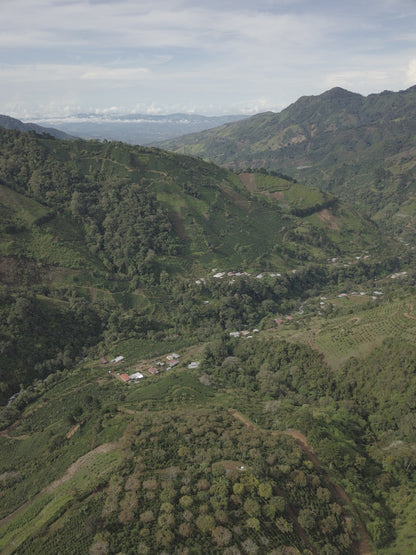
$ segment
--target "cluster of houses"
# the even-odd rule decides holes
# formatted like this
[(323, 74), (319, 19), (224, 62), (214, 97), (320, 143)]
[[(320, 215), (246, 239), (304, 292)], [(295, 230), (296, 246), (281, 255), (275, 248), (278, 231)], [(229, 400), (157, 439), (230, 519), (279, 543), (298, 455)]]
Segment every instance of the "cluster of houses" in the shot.
[[(256, 275), (249, 273), (245, 271), (241, 272), (227, 271), (220, 271), (216, 268), (212, 269), (214, 279), (222, 279), (228, 277), (232, 278), (236, 277), (247, 276), (247, 277), (252, 276), (258, 279), (262, 279), (267, 276), (274, 277), (274, 278), (283, 276), (282, 274), (277, 272), (262, 272)], [(365, 254), (367, 255), (360, 256), (358, 255), (354, 257), (356, 261), (369, 259), (371, 255)], [(200, 278), (194, 282), (199, 285), (201, 284), (205, 284), (206, 282), (205, 278)], [(339, 262), (338, 258), (328, 258), (328, 262), (333, 264)], [(290, 273), (296, 273), (296, 269), (292, 269)], [(350, 263), (345, 263), (344, 266), (350, 266)]]
[(392, 280), (393, 279), (402, 278), (407, 276), (408, 274), (408, 272), (406, 271), (402, 271), (404, 272), (394, 273), (390, 276)]
[[(155, 361), (152, 366), (148, 367), (142, 364), (139, 370), (131, 374), (121, 373), (118, 376), (123, 383), (132, 382), (136, 383), (148, 376), (157, 375), (161, 371), (166, 370), (166, 371), (170, 370), (179, 364), (180, 355), (176, 353), (171, 353), (166, 358), (166, 362), (162, 361)], [(110, 364), (108, 363), (117, 364), (125, 361), (123, 356), (118, 356), (110, 361), (104, 358), (100, 359), (102, 364)], [(192, 369), (198, 368), (200, 361), (194, 361), (189, 364), (187, 368)], [(110, 375), (112, 373), (109, 369)]]
[(251, 332), (247, 330), (239, 331), (234, 331), (229, 333), (230, 337), (238, 338), (239, 337), (251, 338), (254, 336), (251, 334), (260, 332), (259, 331), (259, 329), (255, 328)]
[[(367, 254), (363, 256), (358, 255), (353, 258), (357, 261), (362, 260), (367, 260), (371, 257), (369, 256), (371, 255)], [(336, 257), (331, 258), (327, 259), (327, 262), (330, 263), (335, 264), (333, 263), (342, 262)], [(346, 267), (351, 265), (351, 263), (344, 263), (345, 268)]]
[[(217, 279), (221, 279), (225, 277), (232, 277), (251, 276), (252, 274), (245, 272), (235, 272), (231, 271), (225, 272), (219, 272), (218, 273), (216, 268), (211, 271), (216, 273), (212, 276)], [(267, 275), (271, 277), (281, 277), (281, 273), (274, 273), (268, 272), (266, 273), (260, 273), (255, 276), (256, 277), (254, 278), (261, 279)], [(200, 282), (204, 281), (201, 277)]]
[[(368, 293), (363, 291), (359, 292), (354, 291), (349, 294), (345, 293), (338, 294), (338, 298), (346, 298), (350, 296), (366, 296), (367, 294)], [(375, 300), (383, 295), (382, 291), (377, 290), (373, 292), (373, 295), (371, 295), (371, 299)]]
[(167, 362), (155, 361), (153, 366), (147, 368), (140, 371), (137, 371), (131, 374), (123, 373), (119, 375), (120, 378), (124, 383), (131, 382), (137, 383), (147, 375), (155, 376), (162, 370), (169, 370), (176, 366), (179, 362), (180, 355), (176, 353), (172, 353), (166, 357)]

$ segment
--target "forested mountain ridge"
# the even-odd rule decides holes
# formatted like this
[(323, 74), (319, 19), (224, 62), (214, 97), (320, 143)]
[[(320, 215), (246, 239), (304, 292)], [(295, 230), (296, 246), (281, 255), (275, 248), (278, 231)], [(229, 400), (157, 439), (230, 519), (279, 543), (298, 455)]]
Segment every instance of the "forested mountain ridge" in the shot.
[[(83, 241), (91, 253), (99, 257), (107, 269), (129, 277), (151, 274), (158, 278), (163, 265), (167, 271), (172, 264), (190, 268), (193, 263), (209, 268), (223, 263), (246, 269), (287, 268), (296, 261), (315, 261), (356, 249), (377, 248), (383, 244), (376, 226), (339, 202), (333, 195), (305, 187), (291, 179), (262, 173), (238, 175), (203, 161), (150, 148), (134, 147), (123, 144), (77, 141), (65, 142), (4, 131), (0, 133), (1, 148), (0, 175), (2, 185), (42, 206), (29, 206), (29, 201), (21, 202), (28, 212), (38, 212), (38, 219), (26, 214), (21, 217), (16, 213), (18, 201), (5, 194), (11, 204), (4, 209), (3, 232), (9, 233), (12, 243), (8, 243), (10, 251), (23, 245), (19, 238), (24, 237), (24, 248), (30, 248), (25, 236), (25, 218), (38, 224), (55, 224), (66, 217), (83, 230)], [(307, 232), (311, 241), (307, 243), (301, 239)]]
[(0, 128), (12, 130), (25, 131), (25, 132), (32, 131), (39, 134), (47, 134), (54, 137), (58, 139), (66, 140), (70, 140), (76, 138), (60, 130), (53, 128), (49, 127), (45, 127), (34, 123), (24, 123), (17, 119), (4, 115), (0, 115)]
[(15, 131), (0, 131), (0, 391), (4, 406), (0, 410), (0, 552), (7, 554), (67, 553), (190, 554), (290, 554), (413, 553), (416, 542), (413, 524), (416, 426), (412, 408), (416, 393), (413, 366), (416, 359), (415, 262), (412, 246), (393, 240), (381, 228), (329, 192), (305, 186), (284, 174), (263, 169), (234, 173), (201, 160), (156, 149), (92, 141), (63, 141)]
[(235, 168), (264, 167), (269, 170), (282, 171), (309, 185), (314, 185), (354, 201), (363, 209), (399, 233), (410, 231), (413, 235), (415, 227), (415, 217), (412, 200), (415, 192), (415, 172), (416, 86), (403, 91), (372, 94), (366, 97), (337, 87), (317, 96), (304, 96), (279, 113), (264, 113), (214, 129), (162, 143), (163, 148), (203, 157), (223, 166)]

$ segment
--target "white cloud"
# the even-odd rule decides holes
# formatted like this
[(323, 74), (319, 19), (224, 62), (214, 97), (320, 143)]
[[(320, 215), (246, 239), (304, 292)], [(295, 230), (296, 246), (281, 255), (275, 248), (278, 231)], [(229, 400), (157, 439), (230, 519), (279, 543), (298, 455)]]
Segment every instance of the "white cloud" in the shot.
[(407, 83), (408, 87), (416, 84), (416, 58), (415, 58), (411, 60), (410, 60), (409, 64), (408, 64), (406, 76)]
[(89, 69), (81, 75), (81, 79), (102, 80), (106, 80), (129, 81), (133, 80), (142, 79), (144, 74), (148, 72), (148, 68), (113, 68), (113, 69), (102, 67), (98, 67)]
[(348, 3), (339, 3), (332, 0), (211, 0), (93, 0), (2, 0), (0, 26), (0, 112), (6, 113), (6, 109), (39, 111), (40, 107), (66, 110), (70, 106), (103, 110), (110, 106), (123, 106), (128, 112), (140, 104), (142, 112), (193, 111), (216, 113), (236, 111), (247, 113), (281, 108), (305, 94), (315, 94), (336, 85), (365, 94), (385, 89), (398, 90), (416, 82), (414, 63), (416, 47), (416, 6), (412, 0), (353, 0)]

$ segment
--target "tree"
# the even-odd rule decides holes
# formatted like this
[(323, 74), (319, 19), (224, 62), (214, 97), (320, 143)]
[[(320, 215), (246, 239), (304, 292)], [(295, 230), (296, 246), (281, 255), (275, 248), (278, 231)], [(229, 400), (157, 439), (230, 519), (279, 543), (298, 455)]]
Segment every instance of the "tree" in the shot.
[(153, 521), (155, 518), (154, 514), (152, 510), (148, 510), (143, 512), (140, 514), (140, 520), (143, 522), (147, 523)]
[(192, 506), (193, 504), (193, 498), (188, 495), (184, 495), (186, 496), (182, 496), (179, 500), (179, 504), (180, 504), (182, 508), (186, 509)]
[(215, 520), (212, 515), (207, 514), (203, 514), (203, 515), (198, 516), (196, 520), (196, 524), (199, 529), (202, 533), (206, 533), (211, 532), (215, 527)]
[(161, 546), (165, 548), (169, 547), (174, 539), (174, 534), (169, 529), (165, 528), (159, 528), (156, 532), (155, 536), (157, 543)]
[(181, 523), (178, 528), (178, 533), (182, 536), (186, 538), (188, 538), (192, 535), (193, 531), (193, 529), (188, 523), (184, 522), (185, 523)]
[(245, 501), (244, 505), (244, 509), (248, 515), (252, 516), (256, 516), (259, 515), (260, 511), (260, 506), (258, 502), (254, 499), (253, 498), (249, 498)]
[(259, 496), (265, 499), (269, 499), (272, 495), (272, 487), (270, 483), (268, 482), (263, 482), (259, 484), (258, 488), (258, 492)]
[(276, 525), (280, 532), (284, 533), (293, 531), (293, 524), (287, 520), (283, 517), (278, 517), (275, 522)]
[(251, 517), (246, 521), (246, 526), (249, 528), (257, 531), (260, 530), (260, 522), (257, 518)]
[(300, 526), (306, 530), (310, 530), (315, 527), (316, 520), (314, 515), (310, 509), (305, 508), (300, 510), (298, 515), (298, 519)]
[(159, 526), (163, 528), (168, 528), (172, 527), (175, 523), (175, 518), (172, 512), (162, 512), (159, 516), (157, 521)]
[(217, 545), (222, 547), (223, 546), (229, 545), (230, 542), (232, 538), (232, 534), (230, 530), (222, 526), (216, 526), (212, 532), (212, 536), (213, 540)]

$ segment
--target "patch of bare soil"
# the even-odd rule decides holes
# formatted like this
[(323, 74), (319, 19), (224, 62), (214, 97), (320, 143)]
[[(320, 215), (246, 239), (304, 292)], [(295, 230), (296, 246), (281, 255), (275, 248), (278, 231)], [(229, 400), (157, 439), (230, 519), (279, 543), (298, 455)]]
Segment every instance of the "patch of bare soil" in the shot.
[(266, 194), (269, 198), (283, 201), (284, 199), (284, 193), (281, 191), (277, 191), (273, 192), (269, 192)]
[(329, 229), (335, 230), (339, 230), (340, 229), (339, 225), (339, 221), (337, 217), (336, 217), (327, 209), (323, 209), (317, 214), (319, 219), (325, 223)]
[(66, 435), (66, 439), (70, 439), (76, 432), (80, 427), (80, 425), (79, 423), (74, 426), (69, 431)]
[(250, 173), (241, 173), (240, 175), (239, 173), (239, 178), (242, 184), (245, 186), (248, 191), (252, 192), (257, 190), (257, 187), (255, 181), (254, 175)]
[(8, 435), (7, 430), (4, 430), (0, 432), (0, 436), (3, 437), (7, 438), (5, 439), (18, 440), (24, 440), (28, 438), (30, 436), (26, 435), (16, 436), (12, 436)]

